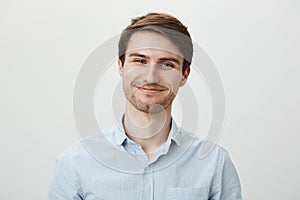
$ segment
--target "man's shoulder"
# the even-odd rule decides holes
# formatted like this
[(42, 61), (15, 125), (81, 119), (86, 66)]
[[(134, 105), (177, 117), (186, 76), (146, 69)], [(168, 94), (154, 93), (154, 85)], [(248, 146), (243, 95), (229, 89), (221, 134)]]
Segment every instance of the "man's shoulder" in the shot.
[(101, 133), (94, 134), (85, 138), (81, 138), (78, 142), (76, 142), (70, 145), (58, 156), (58, 160), (62, 160), (61, 159), (70, 161), (73, 160), (92, 159), (91, 152), (90, 152), (92, 147), (96, 145), (103, 145), (103, 143), (110, 144), (109, 137), (107, 136), (111, 135), (115, 128), (104, 129)]
[(82, 143), (82, 141), (78, 141), (78, 142), (72, 144), (67, 147), (64, 151), (60, 153), (57, 159), (60, 160), (65, 160), (70, 161), (77, 158), (77, 157), (82, 156), (86, 156), (86, 152), (87, 153)]
[(183, 145), (189, 145), (190, 149), (197, 152), (198, 157), (201, 159), (208, 157), (214, 156), (221, 157), (229, 157), (229, 154), (227, 150), (219, 144), (218, 143), (218, 139), (215, 139), (215, 141), (210, 140), (206, 138), (201, 137), (201, 136), (194, 133), (181, 128), (180, 128), (178, 133), (180, 134), (181, 141)]

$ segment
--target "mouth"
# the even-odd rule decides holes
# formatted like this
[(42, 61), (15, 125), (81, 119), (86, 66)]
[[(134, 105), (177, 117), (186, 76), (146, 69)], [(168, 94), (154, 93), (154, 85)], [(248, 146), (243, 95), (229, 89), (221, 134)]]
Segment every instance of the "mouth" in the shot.
[(158, 94), (168, 89), (164, 88), (150, 87), (136, 87), (139, 91), (145, 94)]

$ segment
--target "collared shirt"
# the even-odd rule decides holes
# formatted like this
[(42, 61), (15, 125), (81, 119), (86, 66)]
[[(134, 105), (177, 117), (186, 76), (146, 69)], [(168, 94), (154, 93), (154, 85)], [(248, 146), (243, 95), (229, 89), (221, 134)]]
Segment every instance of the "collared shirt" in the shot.
[(176, 122), (172, 120), (170, 133), (165, 143), (160, 146), (149, 160), (140, 145), (128, 138), (124, 131), (123, 126), (117, 125), (110, 129), (104, 131), (102, 135), (98, 135), (91, 137), (71, 146), (58, 157), (51, 186), (48, 195), (48, 200), (123, 200), (174, 200), (178, 199), (183, 200), (241, 200), (241, 189), (239, 179), (235, 168), (228, 154), (222, 147), (215, 145), (211, 151), (204, 157), (199, 156), (205, 145), (205, 141), (191, 133), (177, 127)]

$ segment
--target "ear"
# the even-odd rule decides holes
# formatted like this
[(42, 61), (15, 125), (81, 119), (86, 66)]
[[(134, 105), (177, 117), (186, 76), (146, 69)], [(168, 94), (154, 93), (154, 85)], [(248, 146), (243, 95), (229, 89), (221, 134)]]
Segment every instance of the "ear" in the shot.
[(119, 75), (122, 76), (124, 71), (123, 65), (122, 64), (122, 60), (121, 62), (120, 58), (118, 58), (118, 67)]
[(190, 66), (188, 66), (185, 71), (183, 75), (180, 83), (180, 87), (184, 86), (187, 81), (188, 77), (190, 73)]

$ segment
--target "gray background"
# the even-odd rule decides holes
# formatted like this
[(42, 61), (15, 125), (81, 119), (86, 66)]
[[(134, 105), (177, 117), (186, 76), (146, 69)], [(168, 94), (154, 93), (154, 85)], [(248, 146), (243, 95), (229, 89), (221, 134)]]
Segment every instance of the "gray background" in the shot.
[(300, 199), (300, 130), (299, 126), (300, 112), (300, 95), (299, 91), (300, 61), (300, 0), (270, 1), (247, 0), (218, 1), (214, 0), (204, 1), (142, 1), (138, 0), (122, 1), (86, 1), (68, 0), (64, 1), (18, 0), (1, 0), (0, 5), (0, 131), (1, 136), (0, 145), (0, 199), (45, 199), (51, 179), (56, 157), (68, 146), (78, 140), (74, 127), (72, 111), (72, 96), (76, 78), (82, 64), (91, 52), (104, 41), (119, 33), (129, 23), (129, 19), (135, 16), (145, 14), (150, 11), (167, 12), (179, 18), (188, 26), (194, 40), (201, 45), (214, 62), (223, 80), (226, 96), (226, 120), (222, 136), (219, 143), (229, 151), (240, 175), (244, 199), (249, 200), (279, 200), (286, 199), (295, 200)]

